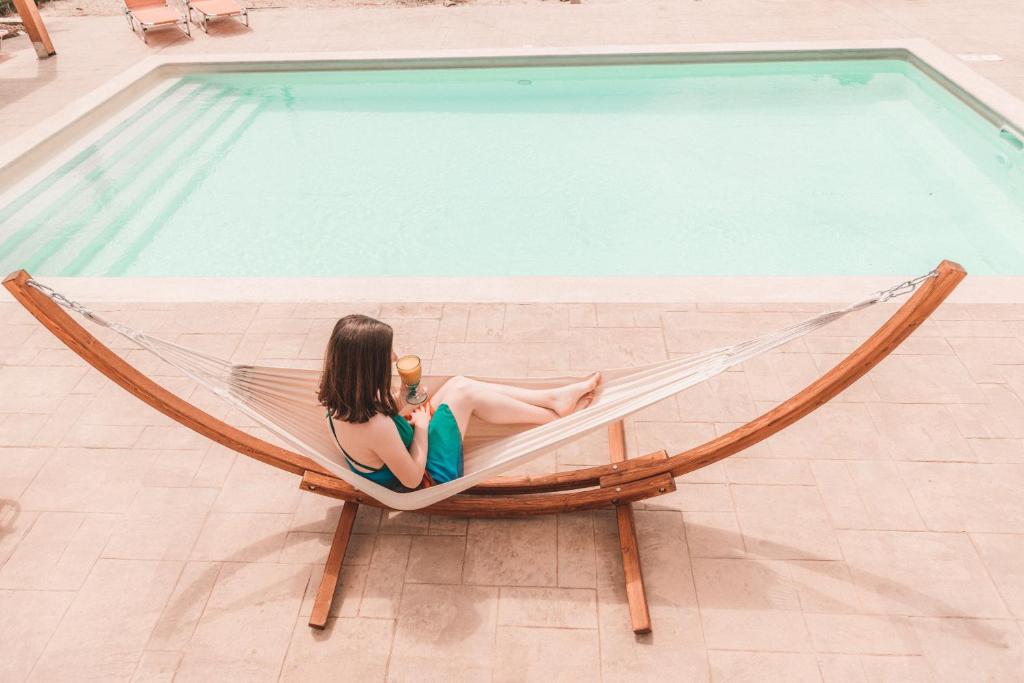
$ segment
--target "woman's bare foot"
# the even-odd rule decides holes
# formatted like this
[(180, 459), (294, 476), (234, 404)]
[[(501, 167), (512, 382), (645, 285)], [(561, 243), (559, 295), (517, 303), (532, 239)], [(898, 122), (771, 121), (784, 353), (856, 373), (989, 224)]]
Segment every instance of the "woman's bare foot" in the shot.
[(601, 381), (601, 376), (600, 372), (596, 372), (585, 380), (557, 389), (551, 407), (558, 415), (563, 417), (589, 405), (593, 400), (595, 392)]

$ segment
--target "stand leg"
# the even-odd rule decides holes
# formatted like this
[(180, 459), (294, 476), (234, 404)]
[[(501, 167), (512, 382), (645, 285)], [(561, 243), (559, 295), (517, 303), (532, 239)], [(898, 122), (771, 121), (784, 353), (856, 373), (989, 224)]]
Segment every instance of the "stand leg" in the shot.
[[(651, 624), (640, 560), (632, 504), (615, 505), (628, 604), (632, 628), (635, 633), (641, 634), (651, 632)], [(624, 423), (618, 421), (609, 425), (609, 453), (611, 462), (621, 462), (626, 459)]]
[(340, 574), (343, 560), (351, 535), (357, 512), (358, 504), (349, 502), (343, 503), (341, 515), (335, 532), (322, 577), (315, 599), (309, 622), (310, 627), (321, 629), (325, 627)]

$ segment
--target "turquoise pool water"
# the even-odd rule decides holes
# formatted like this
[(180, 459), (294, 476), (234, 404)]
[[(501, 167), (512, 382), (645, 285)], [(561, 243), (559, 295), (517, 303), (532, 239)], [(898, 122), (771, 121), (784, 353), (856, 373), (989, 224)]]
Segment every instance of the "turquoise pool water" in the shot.
[(902, 60), (850, 61), (189, 75), (32, 189), (0, 208), (0, 272), (24, 267), (40, 275), (121, 276), (624, 275), (856, 275), (924, 272), (942, 257), (960, 260), (972, 273), (1024, 275), (1024, 155), (989, 123)]

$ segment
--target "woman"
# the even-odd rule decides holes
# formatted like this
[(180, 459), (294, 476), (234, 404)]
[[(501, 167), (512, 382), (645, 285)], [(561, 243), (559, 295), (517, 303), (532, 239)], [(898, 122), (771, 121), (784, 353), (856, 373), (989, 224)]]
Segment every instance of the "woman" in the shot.
[(413, 411), (408, 421), (400, 415), (391, 388), (391, 365), (397, 358), (392, 348), (393, 332), (389, 325), (364, 315), (349, 315), (337, 321), (327, 346), (318, 399), (327, 409), (327, 420), (347, 464), (352, 471), (386, 487), (403, 490), (449, 481), (463, 475), (462, 440), (472, 415), (496, 424), (544, 424), (588, 405), (600, 380), (599, 372), (580, 382), (553, 389), (527, 389), (472, 380), (461, 376), (450, 379), (428, 401)]

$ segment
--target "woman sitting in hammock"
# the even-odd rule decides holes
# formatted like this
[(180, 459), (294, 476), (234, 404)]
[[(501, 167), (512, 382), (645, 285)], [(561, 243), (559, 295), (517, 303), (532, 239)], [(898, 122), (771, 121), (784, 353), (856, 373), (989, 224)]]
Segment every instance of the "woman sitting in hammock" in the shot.
[(318, 399), (327, 409), (327, 420), (349, 469), (385, 487), (402, 490), (449, 481), (463, 475), (463, 438), (472, 415), (495, 424), (544, 424), (588, 405), (600, 380), (599, 372), (580, 382), (552, 389), (527, 389), (478, 381), (459, 376), (449, 379), (427, 402), (413, 411), (408, 421), (400, 416), (391, 389), (391, 363), (397, 358), (392, 348), (393, 332), (391, 326), (364, 315), (349, 315), (337, 321), (327, 346)]

